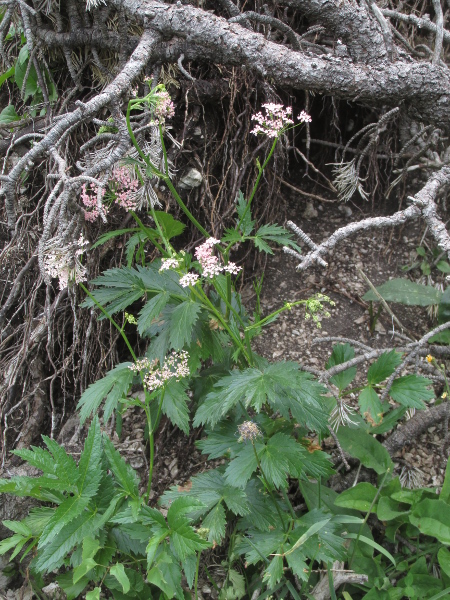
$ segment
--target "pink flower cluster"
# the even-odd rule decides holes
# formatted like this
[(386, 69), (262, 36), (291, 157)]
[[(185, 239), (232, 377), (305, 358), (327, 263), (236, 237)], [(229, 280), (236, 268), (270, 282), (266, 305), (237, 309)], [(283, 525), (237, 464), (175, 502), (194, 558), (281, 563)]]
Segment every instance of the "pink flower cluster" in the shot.
[(167, 91), (155, 92), (154, 96), (156, 103), (153, 109), (153, 119), (151, 124), (159, 125), (163, 125), (166, 118), (170, 118), (174, 116), (175, 112), (173, 103)]
[[(98, 187), (94, 184), (90, 183), (88, 187), (85, 183), (82, 187), (81, 199), (85, 207), (84, 214), (85, 220), (89, 222), (94, 222), (98, 217), (100, 213), (99, 212), (97, 202), (98, 191)], [(102, 206), (105, 213), (109, 212), (108, 211), (108, 207)], [(102, 187), (101, 192), (101, 197), (103, 198), (105, 191)]]
[(144, 385), (149, 392), (153, 391), (162, 387), (173, 377), (178, 381), (184, 377), (188, 377), (190, 374), (188, 363), (189, 354), (185, 351), (177, 352), (173, 351), (165, 360), (162, 366), (158, 367), (159, 361), (156, 359), (151, 361), (147, 358), (138, 360), (135, 365), (128, 367), (137, 374), (143, 370), (147, 370), (144, 380)]
[[(281, 104), (267, 103), (262, 105), (265, 110), (265, 115), (260, 112), (252, 116), (252, 120), (256, 121), (255, 128), (251, 131), (254, 135), (263, 134), (275, 139), (287, 126), (295, 124), (292, 118), (292, 107), (285, 107)], [(304, 111), (302, 111), (297, 119), (302, 122), (311, 122), (311, 117)]]
[[(213, 247), (221, 241), (212, 237), (207, 239), (204, 243), (197, 247), (195, 251), (195, 255), (199, 262), (201, 267), (203, 276), (210, 279), (219, 274), (225, 272), (236, 275), (240, 272), (241, 267), (237, 266), (234, 262), (230, 262), (226, 265), (221, 264), (218, 257), (213, 255)], [(188, 287), (196, 284), (200, 277), (197, 273), (189, 272), (180, 278), (179, 282), (182, 287)], [(181, 266), (179, 260), (172, 258), (162, 259), (162, 264), (159, 271), (167, 270), (172, 268), (176, 269)]]
[(131, 170), (124, 166), (122, 167), (116, 167), (113, 172), (113, 177), (112, 186), (116, 196), (115, 203), (122, 207), (127, 211), (136, 209), (137, 202), (136, 201), (136, 193), (139, 187), (139, 183), (138, 179), (134, 179), (133, 180)]
[(226, 265), (221, 265), (218, 257), (213, 255), (213, 246), (220, 243), (220, 241), (212, 237), (206, 240), (202, 245), (198, 246), (195, 252), (195, 255), (201, 265), (203, 277), (211, 278), (223, 272), (228, 272), (237, 275), (241, 269), (234, 262), (230, 262)]

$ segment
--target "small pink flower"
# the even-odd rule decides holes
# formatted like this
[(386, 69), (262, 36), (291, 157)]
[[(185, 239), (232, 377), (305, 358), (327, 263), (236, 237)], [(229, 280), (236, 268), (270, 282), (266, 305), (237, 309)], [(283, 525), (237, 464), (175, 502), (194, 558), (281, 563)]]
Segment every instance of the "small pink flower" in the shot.
[[(265, 115), (260, 112), (252, 116), (252, 120), (256, 121), (256, 124), (254, 128), (251, 132), (255, 135), (262, 134), (269, 136), (267, 137), (275, 138), (289, 126), (295, 124), (291, 117), (292, 117), (292, 107), (285, 107), (281, 104), (269, 103), (261, 105), (265, 110)], [(302, 111), (298, 118), (302, 122), (311, 122), (311, 117), (304, 111)]]

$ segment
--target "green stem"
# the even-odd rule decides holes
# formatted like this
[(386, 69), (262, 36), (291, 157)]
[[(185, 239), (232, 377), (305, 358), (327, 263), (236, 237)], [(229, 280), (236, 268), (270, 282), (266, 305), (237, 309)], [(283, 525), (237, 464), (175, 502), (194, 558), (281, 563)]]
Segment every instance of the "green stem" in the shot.
[(198, 583), (199, 569), (201, 552), (200, 550), (198, 553), (197, 559), (195, 576), (194, 587), (194, 596), (195, 600), (198, 600)]
[(275, 149), (279, 137), (275, 138), (270, 151), (263, 165), (258, 167), (258, 175), (252, 190), (249, 200), (247, 201), (247, 205), (237, 225), (236, 230), (239, 230), (250, 208), (251, 203), (254, 197), (264, 170), (271, 158)]
[(149, 472), (146, 496), (145, 496), (147, 505), (149, 502), (152, 483), (154, 460), (154, 437), (155, 431), (158, 426), (159, 418), (161, 413), (165, 392), (165, 388), (164, 386), (161, 393), (161, 397), (156, 418), (153, 426), (151, 415), (150, 405), (146, 403), (145, 409), (147, 420), (149, 435)]
[(83, 290), (94, 303), (108, 319), (115, 328), (117, 329), (124, 340), (127, 346), (135, 363), (137, 360), (136, 356), (122, 327), (120, 327), (107, 311), (103, 307), (88, 290), (82, 282), (80, 282), (80, 286)]
[(304, 304), (306, 304), (307, 300), (299, 300), (301, 301), (296, 301), (292, 303), (287, 303), (281, 308), (273, 312), (269, 315), (263, 319), (245, 328), (245, 331), (249, 331), (256, 328), (262, 326), (270, 320), (279, 314), (287, 310), (291, 310), (294, 307)]
[(130, 211), (132, 215), (139, 227), (145, 234), (148, 238), (161, 253), (165, 258), (167, 254), (163, 247), (156, 241), (155, 237), (155, 232), (144, 225), (137, 215), (132, 211)]

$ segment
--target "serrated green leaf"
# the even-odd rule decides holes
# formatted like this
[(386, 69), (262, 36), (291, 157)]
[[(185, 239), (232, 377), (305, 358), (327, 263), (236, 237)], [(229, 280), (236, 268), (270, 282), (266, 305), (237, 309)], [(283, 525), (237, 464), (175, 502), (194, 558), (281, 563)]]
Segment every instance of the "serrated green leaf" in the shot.
[(170, 420), (175, 425), (177, 425), (187, 436), (189, 433), (189, 412), (188, 405), (189, 399), (186, 393), (186, 389), (183, 383), (172, 379), (166, 386), (162, 406), (162, 411)]
[[(406, 279), (397, 278), (390, 280), (375, 289), (382, 296), (384, 300), (394, 302), (401, 303), (407, 305), (428, 306), (434, 304), (439, 304), (442, 294), (432, 286), (428, 286), (412, 282)], [(363, 300), (368, 301), (380, 301), (371, 289), (363, 296)]]
[[(258, 465), (252, 444), (243, 445), (242, 449), (234, 459), (230, 461), (225, 471), (225, 478), (227, 483), (232, 486), (240, 488), (244, 488), (252, 475), (257, 470)], [(257, 453), (265, 447), (256, 441), (255, 446)]]
[(102, 442), (100, 426), (98, 417), (94, 417), (90, 426), (78, 466), (79, 476), (77, 483), (77, 487), (79, 495), (85, 497), (93, 497), (97, 491), (102, 475), (101, 465), (102, 451)]
[(241, 220), (240, 227), (240, 231), (246, 236), (250, 235), (253, 230), (255, 222), (256, 221), (252, 220), (251, 210), (247, 208), (248, 204), (241, 190), (240, 189), (237, 196), (236, 209), (238, 214), (237, 225)]
[(371, 424), (375, 425), (381, 422), (383, 415), (383, 411), (380, 399), (378, 395), (372, 387), (365, 387), (361, 392), (359, 396), (358, 403), (361, 410), (361, 414), (365, 416), (369, 420)]
[(264, 572), (263, 576), (263, 580), (266, 584), (269, 590), (273, 589), (276, 584), (280, 581), (283, 575), (283, 560), (282, 556), (275, 556), (271, 561), (268, 567)]
[(374, 469), (379, 474), (383, 474), (389, 469), (393, 472), (393, 464), (388, 452), (374, 437), (359, 429), (352, 429), (348, 427), (340, 427), (337, 433), (337, 436), (342, 448), (352, 456), (359, 459), (364, 466)]
[(369, 367), (367, 376), (369, 385), (375, 385), (382, 382), (390, 376), (401, 363), (401, 354), (393, 350), (389, 352), (385, 352)]
[(95, 522), (95, 513), (84, 512), (78, 517), (64, 528), (42, 551), (36, 558), (36, 567), (40, 572), (49, 571), (60, 567), (66, 555), (77, 545), (82, 542), (85, 536), (92, 534), (93, 526)]
[(129, 367), (133, 364), (127, 361), (118, 365), (114, 368), (103, 378), (90, 385), (82, 395), (76, 409), (80, 411), (80, 422), (84, 424), (85, 420), (98, 410), (103, 399), (106, 398), (104, 413), (104, 421), (106, 422), (117, 407), (119, 400), (126, 395), (131, 384), (134, 374)]
[[(143, 297), (146, 289), (139, 272), (136, 269), (125, 267), (107, 270), (92, 282), (97, 288), (91, 291), (92, 295), (97, 301), (111, 315), (119, 311), (124, 310), (135, 301)], [(88, 297), (80, 306), (91, 308), (96, 306), (92, 299)], [(99, 320), (105, 319), (104, 315), (100, 315)]]
[(149, 329), (154, 319), (158, 317), (170, 300), (171, 297), (168, 291), (165, 290), (152, 297), (144, 306), (140, 313), (138, 320), (138, 332), (142, 335)]
[(59, 445), (56, 441), (46, 436), (41, 436), (48, 449), (54, 457), (55, 472), (60, 480), (66, 484), (69, 488), (76, 484), (79, 474), (77, 466), (72, 456), (68, 455), (63, 447)]
[(86, 600), (100, 600), (100, 594), (101, 588), (99, 587), (95, 587), (94, 589), (86, 594)]
[(241, 371), (235, 370), (229, 375), (222, 378), (216, 383), (213, 390), (208, 394), (204, 403), (199, 407), (194, 420), (194, 427), (208, 422), (213, 426), (241, 401), (246, 407), (250, 406), (259, 413), (263, 405), (268, 402), (274, 410), (279, 410), (283, 417), (289, 419), (291, 414), (299, 422), (309, 428), (316, 430), (325, 427), (328, 417), (321, 403), (321, 395), (325, 392), (324, 388), (312, 379), (310, 375), (299, 370), (299, 364), (292, 362), (282, 362), (263, 366), (262, 368), (249, 368)]
[(123, 489), (127, 496), (137, 499), (139, 498), (139, 479), (133, 468), (128, 464), (125, 461), (105, 434), (103, 437), (103, 446), (105, 454), (108, 460), (109, 466), (116, 480)]
[(235, 423), (227, 422), (223, 422), (215, 427), (213, 431), (207, 431), (207, 438), (196, 442), (196, 446), (201, 450), (203, 454), (207, 454), (210, 460), (221, 457), (229, 452), (237, 452), (240, 447), (240, 443), (236, 434), (237, 428)]
[[(334, 502), (336, 506), (358, 510), (364, 512), (368, 512), (377, 494), (377, 489), (369, 483), (361, 482), (355, 486), (344, 491), (336, 498)], [(371, 512), (376, 512), (376, 505), (374, 505)]]
[(23, 521), (18, 521), (4, 520), (2, 522), (3, 526), (9, 529), (15, 533), (27, 537), (32, 536), (32, 532), (28, 525)]
[(50, 543), (63, 528), (81, 514), (89, 504), (91, 497), (90, 495), (86, 496), (71, 496), (58, 506), (52, 517), (48, 522), (40, 538), (38, 546), (39, 549)]
[(56, 466), (55, 461), (51, 454), (42, 448), (31, 446), (31, 449), (25, 449), (13, 450), (12, 453), (26, 461), (31, 465), (39, 469), (49, 475), (55, 475), (55, 468)]
[(208, 548), (212, 545), (207, 541), (200, 537), (187, 522), (183, 523), (179, 522), (176, 529), (172, 529), (170, 537), (170, 545), (171, 549), (182, 562), (188, 556), (193, 554), (198, 551)]
[(176, 350), (181, 350), (186, 344), (190, 342), (192, 335), (192, 330), (199, 317), (201, 306), (198, 302), (192, 300), (188, 300), (178, 305), (173, 311), (171, 315), (170, 326), (170, 346)]
[(123, 593), (127, 594), (130, 589), (130, 582), (127, 575), (125, 571), (124, 565), (121, 563), (117, 563), (112, 566), (110, 570), (110, 574), (115, 577), (122, 587)]
[[(332, 354), (326, 364), (326, 368), (327, 370), (337, 365), (342, 364), (352, 359), (355, 355), (353, 347), (352, 347), (348, 343), (344, 344), (337, 344), (333, 346)], [(356, 367), (352, 367), (337, 374), (330, 378), (330, 382), (337, 386), (341, 392), (343, 390), (349, 385), (356, 375)]]
[(19, 548), (19, 553), (23, 545), (30, 539), (19, 534), (15, 534), (15, 535), (0, 541), (0, 555), (5, 554), (14, 548)]
[(135, 228), (130, 228), (126, 229), (121, 229), (108, 232), (100, 236), (98, 240), (89, 248), (92, 250), (99, 246), (104, 244), (111, 239), (128, 233), (132, 233), (138, 230)]
[(262, 470), (269, 483), (278, 488), (287, 486), (287, 477), (290, 475), (297, 478), (301, 477), (302, 469), (302, 461), (306, 451), (290, 437), (282, 433), (278, 433), (271, 437), (263, 451), (259, 455)]
[(208, 540), (214, 544), (220, 544), (223, 540), (225, 536), (227, 522), (226, 517), (225, 510), (222, 504), (217, 503), (210, 511), (203, 520), (202, 525), (203, 528), (209, 529)]
[(184, 595), (181, 586), (181, 581), (182, 573), (178, 562), (172, 554), (167, 549), (158, 556), (157, 564), (147, 573), (147, 581), (161, 589), (167, 598), (175, 598), (178, 600), (184, 600)]
[(421, 409), (425, 408), (424, 401), (434, 397), (434, 392), (426, 387), (433, 383), (427, 378), (415, 375), (412, 374), (400, 377), (394, 380), (390, 390), (389, 395), (397, 402), (408, 408), (414, 408)]
[(276, 224), (266, 224), (258, 229), (253, 239), (256, 247), (260, 250), (270, 254), (274, 254), (267, 242), (273, 242), (282, 245), (295, 248), (298, 251), (302, 249), (293, 241), (293, 234), (283, 227)]

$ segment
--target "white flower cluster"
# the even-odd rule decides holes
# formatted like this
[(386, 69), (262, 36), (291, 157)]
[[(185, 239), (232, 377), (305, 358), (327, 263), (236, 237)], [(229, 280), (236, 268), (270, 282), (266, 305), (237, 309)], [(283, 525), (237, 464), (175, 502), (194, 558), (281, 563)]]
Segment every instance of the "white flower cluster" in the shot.
[(179, 263), (178, 259), (174, 258), (163, 258), (162, 261), (161, 268), (160, 266), (159, 272), (160, 272), (171, 269), (175, 269), (179, 267)]
[(79, 283), (86, 279), (87, 272), (85, 267), (81, 264), (80, 257), (85, 251), (85, 247), (90, 243), (81, 236), (77, 241), (62, 247), (57, 240), (51, 241), (46, 247), (44, 253), (44, 267), (45, 271), (50, 278), (59, 278), (59, 286), (61, 290), (65, 289), (71, 283)]
[(199, 275), (198, 275), (194, 273), (188, 273), (186, 274), (180, 278), (179, 282), (182, 287), (188, 287), (191, 285), (195, 285), (196, 283), (199, 279)]
[[(277, 137), (287, 127), (294, 124), (292, 117), (292, 107), (285, 107), (281, 104), (267, 103), (262, 105), (265, 110), (265, 114), (260, 112), (252, 116), (252, 120), (256, 121), (256, 124), (253, 130), (251, 131), (254, 135), (263, 134), (273, 138)], [(304, 111), (301, 112), (297, 119), (301, 122), (311, 122), (311, 117)]]
[(165, 360), (162, 366), (158, 367), (159, 361), (156, 359), (151, 362), (148, 358), (140, 359), (133, 365), (128, 368), (136, 373), (147, 369), (147, 372), (144, 377), (144, 386), (150, 392), (163, 387), (171, 378), (175, 378), (178, 382), (181, 378), (190, 376), (188, 364), (189, 354), (185, 351), (177, 352), (173, 351)]

